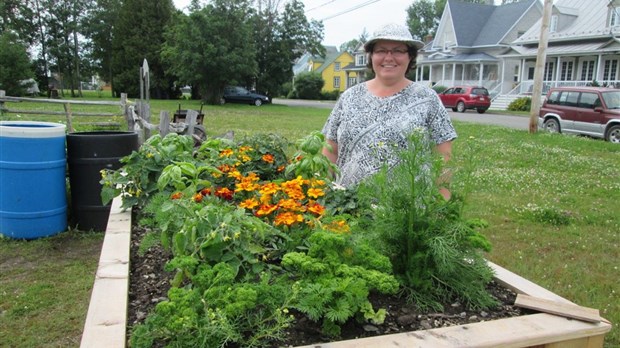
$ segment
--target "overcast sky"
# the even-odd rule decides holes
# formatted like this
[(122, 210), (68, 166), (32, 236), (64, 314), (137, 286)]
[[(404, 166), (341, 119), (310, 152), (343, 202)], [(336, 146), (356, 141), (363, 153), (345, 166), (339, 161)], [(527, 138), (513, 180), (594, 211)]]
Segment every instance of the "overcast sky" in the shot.
[[(415, 0), (302, 0), (305, 5), (307, 19), (323, 20), (324, 28), (324, 45), (339, 46), (347, 41), (358, 38), (365, 29), (370, 36), (377, 27), (384, 24), (393, 22), (405, 25), (406, 19), (406, 10)], [(191, 0), (173, 0), (177, 8), (183, 9), (189, 4)], [(281, 0), (283, 4), (287, 0)]]

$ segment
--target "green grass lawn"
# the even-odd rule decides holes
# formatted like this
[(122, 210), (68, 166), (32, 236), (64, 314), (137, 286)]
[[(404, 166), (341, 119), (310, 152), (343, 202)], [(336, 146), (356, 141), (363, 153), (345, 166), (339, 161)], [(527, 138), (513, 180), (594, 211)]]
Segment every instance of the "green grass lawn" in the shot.
[[(459, 137), (454, 144), (455, 176), (468, 174), (466, 182), (470, 191), (465, 215), (486, 219), (491, 225), (484, 231), (494, 246), (488, 256), (490, 260), (580, 305), (599, 309), (602, 316), (616, 324), (620, 322), (620, 217), (617, 211), (620, 194), (620, 146), (589, 138), (539, 133), (531, 136), (526, 131), (456, 122)], [(78, 346), (85, 317), (103, 234), (72, 231), (48, 238), (28, 242), (0, 239), (0, 342), (10, 347), (59, 346)], [(205, 126), (209, 135), (217, 135), (233, 129), (236, 136), (258, 132), (277, 132), (293, 141), (322, 126), (330, 110), (276, 105), (252, 106), (228, 104), (223, 106), (204, 106)], [(151, 110), (155, 121), (162, 109), (173, 113), (180, 102), (183, 109), (200, 109), (199, 101), (152, 101)], [(47, 116), (4, 114), (1, 119), (30, 119), (63, 122), (63, 116)], [(615, 328), (606, 337), (605, 347), (620, 347), (620, 330)], [(34, 103), (21, 103), (20, 108), (37, 107)]]

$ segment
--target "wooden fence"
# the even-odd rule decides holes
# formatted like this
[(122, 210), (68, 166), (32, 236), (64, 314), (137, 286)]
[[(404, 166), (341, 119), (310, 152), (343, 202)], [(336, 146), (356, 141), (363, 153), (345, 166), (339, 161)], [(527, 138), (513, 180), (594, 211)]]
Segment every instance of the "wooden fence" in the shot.
[[(141, 100), (134, 103), (127, 100), (127, 94), (123, 93), (119, 101), (66, 100), (38, 98), (31, 98), (6, 96), (4, 91), (0, 89), (0, 116), (4, 113), (55, 115), (65, 115), (68, 132), (74, 132), (73, 122), (74, 116), (123, 116), (127, 124), (128, 131), (138, 132), (141, 143), (152, 135), (153, 131), (157, 131), (163, 136), (171, 132), (187, 135), (193, 138), (197, 146), (206, 138), (206, 131), (199, 123), (198, 112), (194, 110), (188, 110), (184, 118), (175, 122), (171, 122), (168, 111), (161, 111), (159, 124), (150, 124), (150, 104)], [(11, 109), (4, 107), (6, 102), (18, 103), (25, 102), (62, 104), (65, 111), (37, 110), (27, 110)], [(94, 106), (109, 105), (119, 107), (119, 113), (107, 112), (94, 112), (72, 111), (72, 105), (90, 105)], [(120, 128), (120, 124), (112, 122), (95, 122), (90, 124), (95, 126)]]

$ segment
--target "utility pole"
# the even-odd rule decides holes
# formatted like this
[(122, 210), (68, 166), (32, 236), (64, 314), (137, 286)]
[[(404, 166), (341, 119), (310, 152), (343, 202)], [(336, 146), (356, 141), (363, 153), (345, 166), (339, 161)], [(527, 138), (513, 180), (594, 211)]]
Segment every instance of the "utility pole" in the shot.
[(532, 93), (532, 98), (529, 122), (529, 133), (536, 133), (538, 126), (538, 115), (541, 105), (542, 87), (546, 56), (546, 51), (548, 43), (549, 27), (552, 9), (553, 0), (544, 0), (544, 4), (542, 22), (540, 34), (540, 37), (534, 74), (534, 83)]

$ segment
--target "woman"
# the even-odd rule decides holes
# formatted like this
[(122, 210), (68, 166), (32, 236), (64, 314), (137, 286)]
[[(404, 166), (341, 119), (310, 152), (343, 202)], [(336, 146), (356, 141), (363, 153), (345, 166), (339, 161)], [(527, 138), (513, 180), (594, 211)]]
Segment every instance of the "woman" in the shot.
[[(340, 168), (340, 173), (336, 182), (346, 187), (358, 184), (361, 180), (375, 173), (385, 164), (391, 167), (398, 162), (397, 149), (405, 149), (408, 144), (408, 137), (414, 129), (423, 128), (435, 145), (436, 150), (441, 153), (446, 161), (450, 158), (452, 140), (457, 137), (456, 133), (446, 111), (435, 92), (426, 86), (414, 83), (405, 76), (408, 71), (414, 67), (418, 49), (423, 48), (423, 43), (413, 39), (407, 28), (396, 24), (389, 24), (378, 29), (364, 46), (368, 59), (368, 67), (372, 69), (375, 75), (373, 79), (349, 88), (340, 97), (322, 130), (331, 149), (324, 149), (323, 153)], [(446, 199), (450, 199), (450, 192), (444, 187), (439, 190)]]

